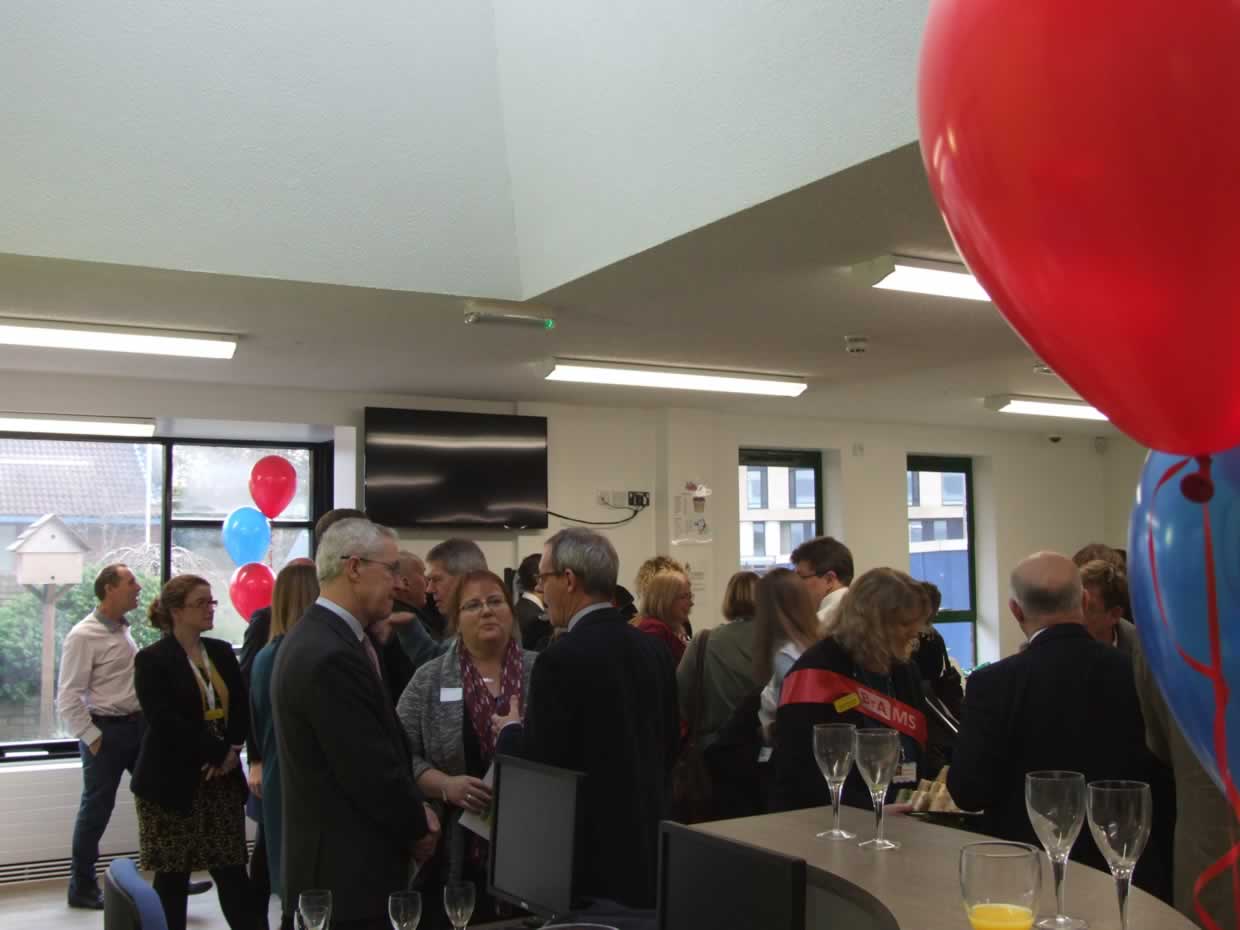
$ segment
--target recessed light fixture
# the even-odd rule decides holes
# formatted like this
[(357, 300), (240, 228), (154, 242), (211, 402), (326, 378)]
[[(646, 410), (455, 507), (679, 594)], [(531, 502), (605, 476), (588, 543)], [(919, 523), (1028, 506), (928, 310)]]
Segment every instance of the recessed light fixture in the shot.
[(993, 395), (985, 398), (984, 405), (988, 408), (1003, 413), (1101, 421), (1108, 421), (1107, 417), (1100, 411), (1084, 402), (1066, 399), (1017, 395)]
[(138, 438), (151, 438), (155, 432), (155, 424), (151, 420), (136, 418), (98, 418), (70, 415), (32, 414), (0, 412), (0, 432), (38, 433), (104, 436)]
[(963, 264), (958, 264), (894, 256), (880, 258), (873, 264), (877, 271), (877, 278), (871, 286), (878, 289), (895, 290), (936, 296), (979, 301), (990, 301), (990, 297)]
[(793, 378), (722, 371), (613, 363), (565, 359), (556, 359), (547, 380), (635, 387), (646, 387), (790, 397), (798, 396), (806, 390), (807, 383)]
[(233, 357), (238, 342), (234, 337), (181, 331), (124, 327), (117, 326), (0, 318), (0, 345), (83, 350), (226, 360)]

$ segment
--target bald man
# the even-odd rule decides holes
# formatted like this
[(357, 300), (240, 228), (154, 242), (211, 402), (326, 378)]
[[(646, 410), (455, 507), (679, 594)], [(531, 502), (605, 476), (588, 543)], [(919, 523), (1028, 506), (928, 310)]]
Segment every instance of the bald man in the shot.
[[(1171, 805), (1169, 772), (1147, 749), (1130, 660), (1117, 650), (1094, 640), (1085, 625), (1084, 596), (1080, 572), (1072, 560), (1056, 553), (1039, 552), (1022, 561), (1012, 573), (1009, 609), (1029, 642), (1025, 651), (973, 672), (966, 686), (963, 721), (948, 778), (948, 790), (961, 809), (985, 811), (980, 826), (995, 837), (1038, 845), (1025, 805), (1024, 782), (1029, 771), (1058, 769), (1084, 773), (1087, 782), (1103, 779), (1132, 779), (1151, 783), (1155, 791), (1155, 810), (1163, 815), (1134, 875), (1138, 885), (1170, 901), (1169, 834), (1165, 818)], [(1089, 831), (1084, 831), (1073, 848), (1072, 858), (1105, 871), (1107, 867)]]

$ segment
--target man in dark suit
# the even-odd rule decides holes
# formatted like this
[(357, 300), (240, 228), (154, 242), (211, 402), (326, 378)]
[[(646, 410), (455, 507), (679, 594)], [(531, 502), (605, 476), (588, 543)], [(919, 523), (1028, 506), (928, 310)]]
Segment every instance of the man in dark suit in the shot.
[[(1073, 561), (1055, 553), (1038, 553), (1021, 562), (1012, 574), (1010, 609), (1029, 641), (1023, 652), (973, 672), (967, 683), (963, 724), (948, 775), (948, 792), (963, 810), (984, 810), (982, 828), (996, 837), (1039, 845), (1025, 806), (1025, 774), (1039, 770), (1066, 770), (1084, 773), (1087, 782), (1103, 779), (1129, 779), (1150, 783), (1154, 793), (1155, 831), (1134, 875), (1138, 885), (1169, 899), (1169, 834), (1166, 828), (1171, 809), (1169, 773), (1147, 749), (1130, 660), (1115, 649), (1094, 640), (1084, 625), (1082, 581)], [(1075, 844), (1071, 858), (1105, 871), (1106, 864), (1087, 827)]]
[(679, 745), (679, 721), (675, 672), (669, 651), (658, 640), (631, 627), (611, 603), (619, 562), (612, 544), (597, 532), (568, 528), (553, 535), (544, 548), (539, 568), (539, 584), (552, 624), (565, 631), (543, 652), (534, 667), (523, 725), (514, 717), (495, 719), (501, 734), (496, 751), (586, 773), (582, 786), (583, 830), (578, 840), (576, 870), (580, 894), (640, 908), (654, 907), (658, 822), (669, 813), (669, 778)]
[(362, 519), (346, 519), (332, 526), (322, 538), (316, 556), (321, 595), (283, 642), (273, 671), (272, 698), (281, 763), (285, 855), (283, 882), (286, 906), (294, 909), (301, 890), (330, 889), (333, 895), (332, 927), (336, 930), (380, 930), (387, 927), (387, 896), (408, 886), (410, 859), (425, 860), (433, 851), (439, 825), (414, 783), (407, 742), (381, 680), (378, 658), (364, 629), (391, 614), (393, 579), (398, 570), (396, 537), (391, 531)]

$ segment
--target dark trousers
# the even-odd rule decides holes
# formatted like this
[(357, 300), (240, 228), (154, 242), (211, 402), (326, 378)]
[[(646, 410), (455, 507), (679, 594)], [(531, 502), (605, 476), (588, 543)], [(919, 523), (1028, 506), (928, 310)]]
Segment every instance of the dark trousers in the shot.
[(124, 718), (91, 717), (102, 732), (102, 742), (98, 754), (92, 754), (86, 743), (80, 741), (83, 776), (83, 790), (72, 839), (72, 872), (70, 880), (70, 894), (88, 893), (97, 888), (96, 871), (100, 842), (109, 822), (121, 778), (125, 771), (133, 772), (145, 728), (144, 720), (139, 714)]
[(263, 824), (261, 816), (257, 823), (255, 846), (250, 860), (249, 881), (261, 922), (261, 926), (267, 926), (266, 916), (271, 893), (271, 889)]
[[(253, 930), (258, 924), (258, 916), (255, 912), (252, 894), (244, 866), (237, 865), (208, 870), (216, 885), (221, 909), (231, 930)], [(187, 914), (187, 887), (189, 872), (156, 872), (153, 885), (160, 898), (165, 914), (168, 930), (185, 930)]]

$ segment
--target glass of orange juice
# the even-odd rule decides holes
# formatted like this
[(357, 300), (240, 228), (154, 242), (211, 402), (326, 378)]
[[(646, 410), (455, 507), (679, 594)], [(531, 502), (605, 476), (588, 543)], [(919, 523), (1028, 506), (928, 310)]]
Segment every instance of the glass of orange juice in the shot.
[(1030, 930), (1033, 924), (1041, 883), (1040, 850), (1028, 844), (991, 841), (966, 845), (960, 852), (960, 878), (963, 901), (972, 930)]

